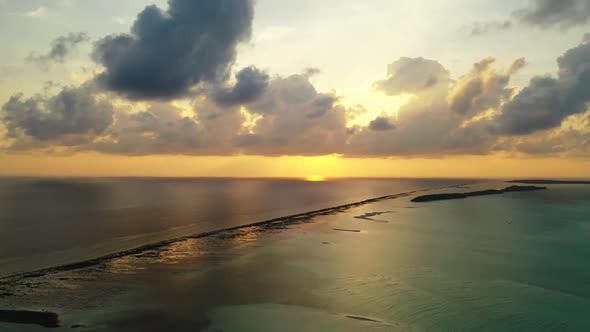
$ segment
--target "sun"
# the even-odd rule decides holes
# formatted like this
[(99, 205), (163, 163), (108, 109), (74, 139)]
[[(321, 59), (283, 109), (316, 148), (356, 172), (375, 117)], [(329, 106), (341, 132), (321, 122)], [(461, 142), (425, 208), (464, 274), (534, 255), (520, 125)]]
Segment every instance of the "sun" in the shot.
[(322, 182), (327, 180), (324, 176), (316, 175), (310, 175), (312, 176), (307, 176), (305, 177), (305, 181), (314, 182)]

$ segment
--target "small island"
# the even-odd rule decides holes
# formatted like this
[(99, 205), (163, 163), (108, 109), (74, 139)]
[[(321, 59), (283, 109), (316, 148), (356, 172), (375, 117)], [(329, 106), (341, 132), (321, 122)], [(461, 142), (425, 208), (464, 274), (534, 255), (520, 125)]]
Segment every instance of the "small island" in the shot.
[(491, 189), (471, 192), (457, 193), (445, 193), (424, 195), (415, 197), (410, 201), (415, 202), (427, 202), (444, 200), (459, 199), (464, 199), (469, 197), (491, 195), (497, 195), (502, 194), (508, 192), (513, 192), (534, 191), (547, 189), (546, 187), (534, 186), (521, 186), (513, 185), (500, 190), (496, 189)]
[(523, 180), (514, 180), (506, 181), (506, 183), (513, 183), (532, 184), (590, 184), (590, 181), (576, 180), (557, 180), (535, 179), (525, 179)]

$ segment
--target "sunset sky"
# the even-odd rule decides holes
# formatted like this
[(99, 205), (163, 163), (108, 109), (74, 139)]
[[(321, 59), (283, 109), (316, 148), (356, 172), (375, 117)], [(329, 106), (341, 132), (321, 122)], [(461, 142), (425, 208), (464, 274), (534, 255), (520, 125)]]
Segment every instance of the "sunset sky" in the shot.
[(0, 175), (111, 176), (354, 177), (590, 177), (590, 2), (586, 0), (517, 0), (513, 1), (443, 0), (294, 1), (272, 0), (116, 0), (0, 0)]

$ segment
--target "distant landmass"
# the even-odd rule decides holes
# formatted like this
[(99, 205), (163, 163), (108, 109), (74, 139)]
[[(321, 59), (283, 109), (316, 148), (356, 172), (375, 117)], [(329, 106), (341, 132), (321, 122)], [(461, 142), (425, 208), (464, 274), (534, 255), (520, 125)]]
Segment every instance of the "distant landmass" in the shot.
[(523, 180), (517, 180), (505, 181), (508, 183), (513, 183), (534, 184), (590, 184), (590, 181), (576, 181), (578, 180), (573, 181), (557, 180), (535, 179), (525, 179)]
[(546, 187), (534, 186), (521, 186), (513, 185), (500, 190), (496, 189), (491, 189), (479, 191), (460, 193), (449, 193), (433, 194), (418, 196), (413, 199), (412, 198), (412, 202), (427, 202), (443, 200), (460, 199), (464, 199), (469, 197), (491, 195), (495, 195), (502, 194), (508, 192), (534, 191), (547, 189)]

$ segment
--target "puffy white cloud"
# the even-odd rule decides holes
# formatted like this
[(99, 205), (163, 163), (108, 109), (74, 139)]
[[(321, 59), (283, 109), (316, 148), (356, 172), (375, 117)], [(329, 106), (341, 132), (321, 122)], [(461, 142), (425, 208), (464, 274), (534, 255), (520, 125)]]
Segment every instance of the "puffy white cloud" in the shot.
[(387, 79), (375, 82), (374, 87), (388, 95), (396, 95), (404, 93), (420, 93), (429, 90), (440, 88), (446, 89), (450, 82), (450, 74), (441, 64), (435, 61), (422, 58), (411, 58), (403, 57), (388, 65)]

